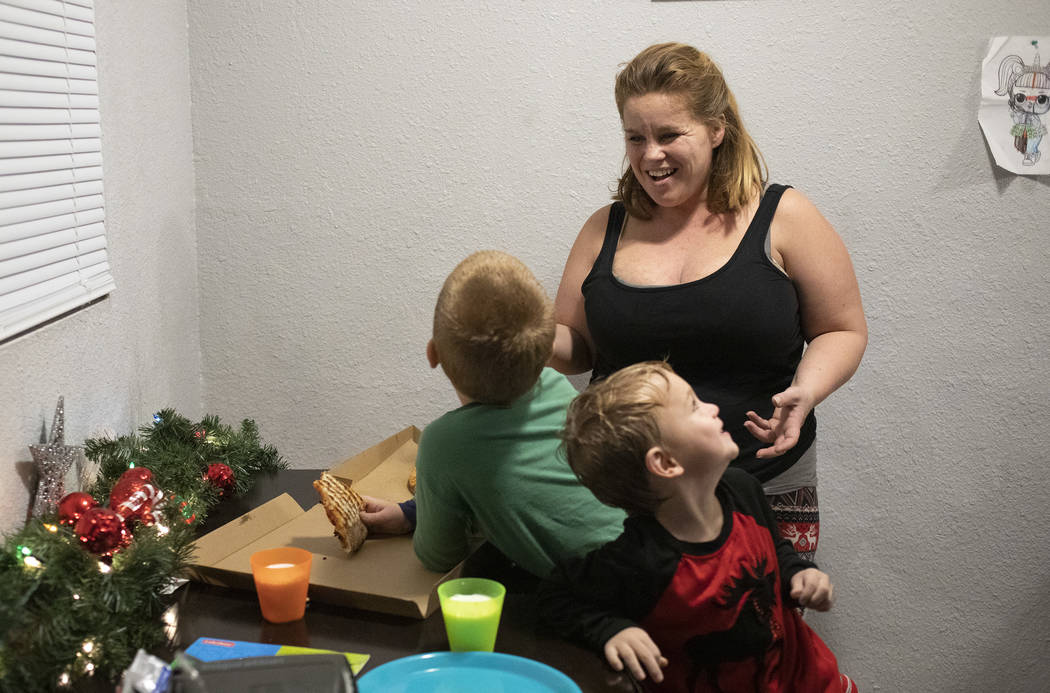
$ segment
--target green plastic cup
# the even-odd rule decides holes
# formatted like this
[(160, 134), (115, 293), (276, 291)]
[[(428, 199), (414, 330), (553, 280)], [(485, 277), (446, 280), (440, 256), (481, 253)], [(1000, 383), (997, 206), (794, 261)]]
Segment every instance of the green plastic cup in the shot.
[(455, 652), (472, 651), (493, 652), (506, 590), (502, 584), (496, 581), (482, 578), (459, 578), (442, 583), (437, 589), (450, 649)]

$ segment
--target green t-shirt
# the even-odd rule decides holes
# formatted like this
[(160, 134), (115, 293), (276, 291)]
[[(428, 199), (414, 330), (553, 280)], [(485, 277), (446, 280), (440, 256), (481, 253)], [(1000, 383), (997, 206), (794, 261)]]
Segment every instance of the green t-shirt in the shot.
[(560, 450), (559, 433), (565, 422), (567, 407), (577, 393), (571, 383), (559, 373), (546, 367), (534, 388), (507, 407), (472, 403), (444, 414), (424, 429), (417, 453), (417, 522), (414, 537), (415, 553), (427, 568), (437, 571), (449, 570), (468, 555), (473, 535), (480, 534), (515, 562), (538, 577), (545, 577), (560, 558), (585, 553), (616, 538), (621, 533), (625, 512), (602, 504), (576, 478)]

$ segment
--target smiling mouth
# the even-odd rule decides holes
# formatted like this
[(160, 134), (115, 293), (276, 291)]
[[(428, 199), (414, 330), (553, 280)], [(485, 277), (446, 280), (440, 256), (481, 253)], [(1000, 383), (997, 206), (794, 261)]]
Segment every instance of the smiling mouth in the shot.
[(677, 172), (677, 168), (670, 169), (664, 169), (653, 171), (647, 171), (647, 173), (652, 180), (657, 181), (664, 180)]

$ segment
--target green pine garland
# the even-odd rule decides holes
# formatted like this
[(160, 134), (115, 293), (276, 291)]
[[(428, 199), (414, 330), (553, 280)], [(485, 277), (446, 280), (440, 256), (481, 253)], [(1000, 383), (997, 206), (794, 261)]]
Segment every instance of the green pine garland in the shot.
[(155, 485), (166, 495), (155, 526), (136, 526), (132, 543), (114, 555), (110, 567), (82, 547), (70, 528), (58, 524), (57, 515), (33, 519), (21, 530), (4, 537), (0, 566), (0, 691), (28, 692), (73, 688), (90, 679), (116, 682), (139, 648), (151, 649), (165, 644), (165, 635), (161, 616), (166, 607), (161, 594), (172, 578), (183, 576), (190, 561), (195, 530), (220, 497), (218, 491), (203, 477), (209, 464), (221, 461), (234, 471), (236, 494), (248, 492), (259, 473), (271, 473), (287, 466), (274, 447), (261, 444), (255, 422), (244, 419), (238, 432), (222, 424), (218, 418), (210, 415), (196, 424), (168, 408), (154, 417), (154, 424), (141, 427), (139, 434), (115, 439), (92, 439), (85, 442), (85, 455), (100, 465), (99, 477), (90, 492), (102, 506), (108, 506), (111, 487), (131, 465), (151, 469)]

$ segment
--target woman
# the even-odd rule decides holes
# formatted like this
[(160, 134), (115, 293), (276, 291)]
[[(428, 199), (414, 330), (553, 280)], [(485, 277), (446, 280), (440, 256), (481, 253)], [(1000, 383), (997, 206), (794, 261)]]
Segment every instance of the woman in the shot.
[(690, 383), (701, 400), (714, 402), (742, 453), (733, 463), (760, 478), (781, 523), (781, 530), (805, 557), (811, 558), (818, 538), (814, 407), (852, 377), (867, 343), (867, 329), (856, 278), (844, 243), (811, 202), (795, 190), (766, 185), (762, 156), (743, 125), (734, 99), (716, 65), (704, 54), (684, 44), (670, 43), (647, 47), (617, 75), (615, 95), (625, 135), (627, 165), (612, 204), (588, 218), (570, 252), (556, 299), (557, 332), (551, 365), (568, 374), (592, 370), (597, 379), (634, 362), (665, 358)]

